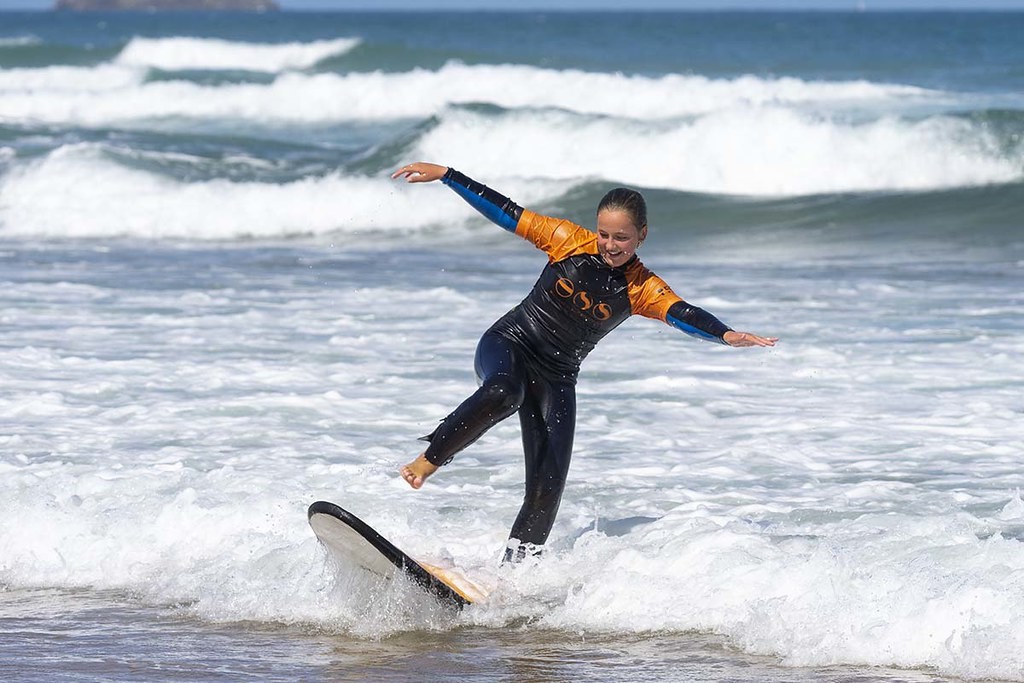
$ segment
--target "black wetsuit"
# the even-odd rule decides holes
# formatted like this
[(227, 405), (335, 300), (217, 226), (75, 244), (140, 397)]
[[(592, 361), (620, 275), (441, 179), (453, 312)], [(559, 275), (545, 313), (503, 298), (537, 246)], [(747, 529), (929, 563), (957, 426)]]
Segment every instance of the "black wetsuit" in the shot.
[(696, 337), (720, 342), (729, 328), (712, 315), (683, 301), (659, 278), (644, 267), (636, 256), (621, 267), (611, 267), (598, 255), (596, 234), (568, 221), (542, 216), (520, 207), (506, 197), (450, 168), (441, 180), (492, 221), (530, 241), (548, 254), (549, 261), (527, 298), (493, 324), (478, 343), (474, 365), (481, 386), (424, 439), (430, 442), (425, 454), (430, 463), (442, 466), (499, 421), (519, 412), (526, 463), (526, 490), (523, 504), (511, 531), (506, 560), (520, 557), (546, 541), (557, 513), (571, 458), (575, 421), (575, 383), (581, 363), (598, 341), (634, 313), (662, 320)]

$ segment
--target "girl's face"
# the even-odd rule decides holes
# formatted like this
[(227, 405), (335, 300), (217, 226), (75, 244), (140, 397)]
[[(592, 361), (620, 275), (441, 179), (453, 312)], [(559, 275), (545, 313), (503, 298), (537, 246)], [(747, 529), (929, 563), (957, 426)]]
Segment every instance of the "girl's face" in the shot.
[(632, 258), (641, 242), (645, 239), (647, 231), (646, 225), (639, 228), (633, 224), (632, 220), (627, 212), (615, 209), (604, 209), (597, 214), (598, 251), (603, 260), (612, 267), (622, 266)]

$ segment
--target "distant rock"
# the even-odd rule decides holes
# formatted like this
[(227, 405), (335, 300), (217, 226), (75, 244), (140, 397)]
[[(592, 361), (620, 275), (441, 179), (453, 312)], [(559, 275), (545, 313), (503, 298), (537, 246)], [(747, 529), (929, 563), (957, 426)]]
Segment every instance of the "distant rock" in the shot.
[(170, 10), (214, 11), (219, 10), (242, 11), (271, 11), (280, 9), (274, 0), (57, 0), (55, 10), (87, 11), (110, 11), (133, 10), (149, 11)]

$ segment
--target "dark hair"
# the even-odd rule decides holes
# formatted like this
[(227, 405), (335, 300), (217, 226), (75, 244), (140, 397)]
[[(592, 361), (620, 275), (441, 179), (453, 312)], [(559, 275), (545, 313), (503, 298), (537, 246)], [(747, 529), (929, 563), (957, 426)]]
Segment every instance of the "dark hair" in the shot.
[(624, 211), (629, 215), (638, 230), (642, 230), (647, 224), (647, 212), (646, 203), (643, 197), (638, 191), (622, 187), (618, 187), (607, 192), (600, 202), (597, 210), (598, 214), (605, 209)]

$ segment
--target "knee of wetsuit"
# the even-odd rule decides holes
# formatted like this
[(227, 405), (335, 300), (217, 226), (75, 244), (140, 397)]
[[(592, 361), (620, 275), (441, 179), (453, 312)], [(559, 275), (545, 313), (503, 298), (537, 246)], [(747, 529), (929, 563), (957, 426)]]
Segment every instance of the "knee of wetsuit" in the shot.
[(481, 386), (481, 390), (484, 394), (486, 400), (494, 412), (511, 414), (519, 409), (523, 400), (523, 390), (520, 384), (510, 377), (503, 375), (499, 375), (487, 379)]

